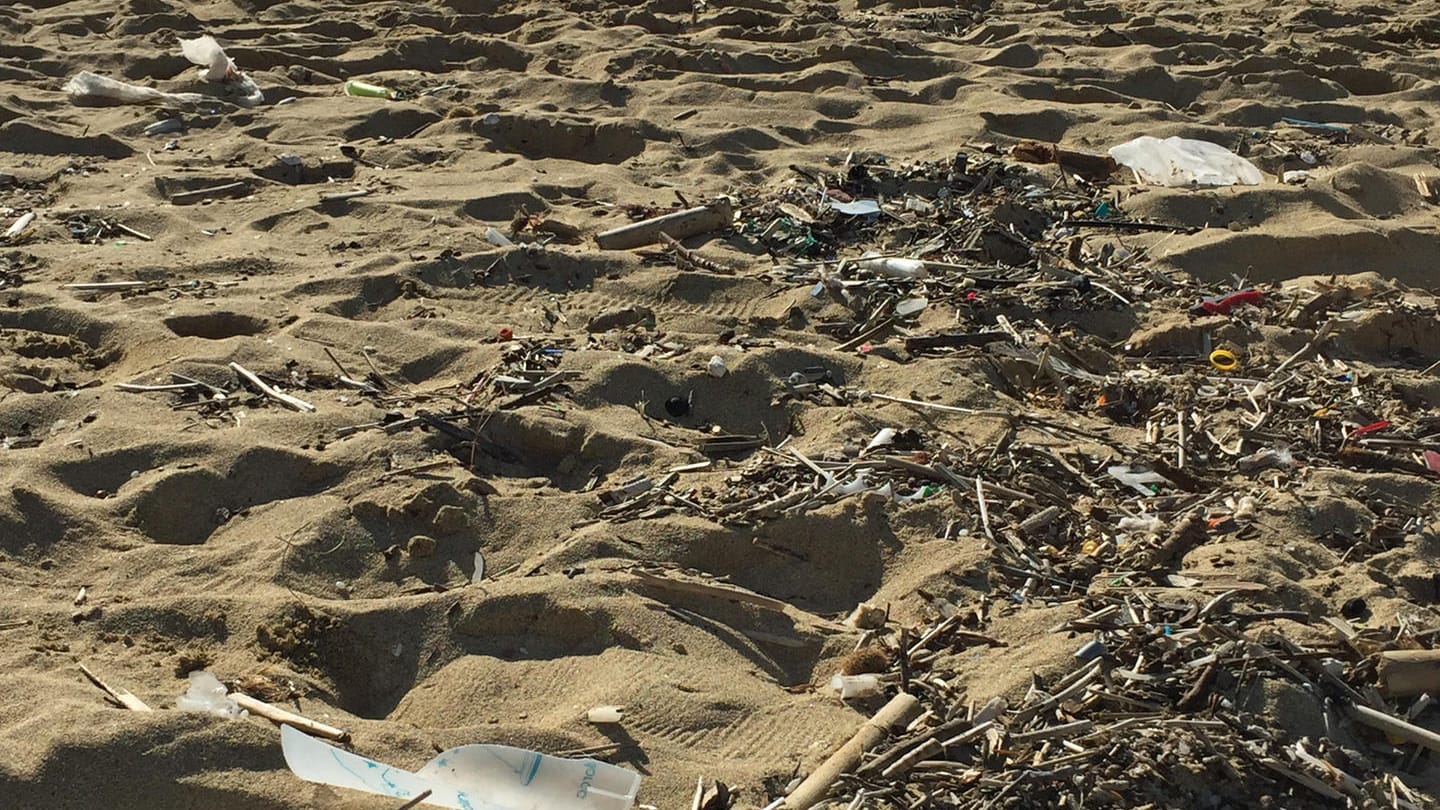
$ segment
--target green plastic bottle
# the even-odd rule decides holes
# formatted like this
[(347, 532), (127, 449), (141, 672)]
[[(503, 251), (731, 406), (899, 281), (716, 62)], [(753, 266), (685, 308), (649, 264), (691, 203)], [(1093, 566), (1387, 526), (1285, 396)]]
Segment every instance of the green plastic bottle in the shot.
[(381, 98), (392, 100), (396, 98), (396, 93), (384, 87), (355, 80), (345, 82), (344, 89), (345, 93), (350, 96)]

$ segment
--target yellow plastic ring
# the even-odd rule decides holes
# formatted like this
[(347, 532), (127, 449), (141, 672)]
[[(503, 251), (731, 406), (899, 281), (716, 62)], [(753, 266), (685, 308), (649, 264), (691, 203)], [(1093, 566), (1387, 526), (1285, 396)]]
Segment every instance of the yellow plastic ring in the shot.
[(1209, 359), (1212, 365), (1216, 370), (1227, 373), (1234, 371), (1239, 368), (1240, 362), (1238, 357), (1231, 351), (1224, 349), (1216, 349), (1210, 354)]

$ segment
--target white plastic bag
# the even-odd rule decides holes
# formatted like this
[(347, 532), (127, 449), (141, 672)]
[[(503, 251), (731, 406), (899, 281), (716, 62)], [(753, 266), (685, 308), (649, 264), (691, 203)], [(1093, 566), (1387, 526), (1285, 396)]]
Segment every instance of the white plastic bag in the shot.
[(1147, 135), (1109, 149), (1109, 154), (1119, 164), (1132, 170), (1142, 183), (1172, 187), (1203, 186), (1257, 185), (1263, 181), (1263, 174), (1251, 162), (1212, 142), (1173, 137), (1162, 140)]
[(212, 82), (223, 81), (238, 74), (236, 66), (213, 37), (207, 35), (194, 39), (180, 39), (182, 54), (191, 63), (201, 66), (200, 73), (204, 80)]
[(182, 54), (188, 61), (200, 66), (199, 73), (206, 82), (224, 82), (235, 86), (238, 94), (232, 100), (240, 106), (253, 107), (263, 102), (263, 94), (251, 79), (239, 71), (233, 61), (213, 37), (207, 35), (194, 39), (180, 40)]

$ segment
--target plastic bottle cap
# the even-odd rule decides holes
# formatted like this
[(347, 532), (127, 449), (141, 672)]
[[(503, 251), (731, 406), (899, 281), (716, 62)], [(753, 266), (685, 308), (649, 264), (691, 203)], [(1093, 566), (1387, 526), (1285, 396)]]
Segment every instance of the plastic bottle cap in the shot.
[(1240, 364), (1238, 357), (1232, 352), (1226, 349), (1216, 349), (1210, 354), (1209, 359), (1213, 367), (1222, 372), (1230, 372), (1236, 370)]

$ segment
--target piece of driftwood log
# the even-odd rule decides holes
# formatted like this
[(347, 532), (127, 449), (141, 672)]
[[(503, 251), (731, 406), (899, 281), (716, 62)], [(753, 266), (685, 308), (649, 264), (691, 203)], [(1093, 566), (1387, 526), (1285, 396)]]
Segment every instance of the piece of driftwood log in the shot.
[(857, 765), (865, 751), (872, 748), (884, 739), (891, 728), (908, 723), (921, 713), (921, 705), (914, 696), (901, 691), (859, 729), (856, 734), (828, 758), (785, 798), (781, 806), (787, 810), (807, 810), (822, 801), (839, 777)]
[(601, 232), (594, 237), (600, 248), (610, 250), (622, 250), (645, 246), (661, 241), (661, 233), (680, 239), (729, 227), (733, 220), (733, 209), (728, 199), (720, 198), (708, 205), (683, 210)]
[(1440, 692), (1440, 650), (1395, 650), (1379, 653), (1378, 672), (1386, 694), (1393, 697), (1413, 696), (1429, 692)]
[(1011, 156), (1017, 160), (1027, 163), (1038, 164), (1055, 164), (1065, 170), (1093, 179), (1106, 179), (1118, 169), (1116, 162), (1108, 155), (1071, 149), (1052, 143), (1030, 140), (1025, 140), (1011, 148)]

